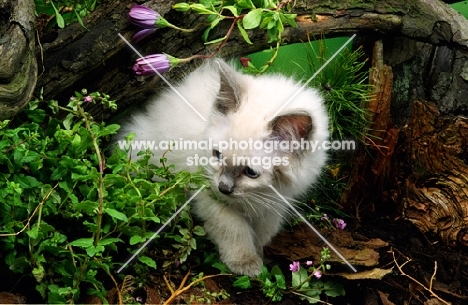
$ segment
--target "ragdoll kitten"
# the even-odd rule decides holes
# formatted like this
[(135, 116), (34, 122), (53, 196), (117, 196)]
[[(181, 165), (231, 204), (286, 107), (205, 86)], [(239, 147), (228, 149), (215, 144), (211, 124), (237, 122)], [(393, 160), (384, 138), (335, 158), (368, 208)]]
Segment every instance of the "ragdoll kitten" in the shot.
[[(314, 89), (304, 88), (292, 80), (279, 75), (264, 75), (256, 77), (242, 74), (221, 60), (212, 60), (191, 73), (175, 88), (206, 120), (202, 119), (177, 93), (169, 89), (150, 102), (146, 112), (134, 115), (129, 123), (123, 127), (120, 138), (131, 132), (137, 133), (134, 141), (185, 141), (205, 141), (212, 140), (213, 146), (211, 150), (201, 147), (189, 150), (173, 149), (166, 153), (167, 163), (176, 165), (176, 170), (197, 171), (201, 157), (211, 161), (204, 169), (212, 187), (198, 194), (192, 207), (193, 212), (204, 222), (204, 227), (208, 235), (219, 247), (220, 258), (234, 273), (255, 276), (261, 272), (263, 248), (280, 229), (282, 224), (291, 212), (285, 202), (271, 189), (270, 184), (290, 202), (294, 202), (293, 198), (304, 194), (316, 180), (326, 159), (324, 150), (290, 149), (286, 145), (294, 141), (324, 141), (328, 139), (328, 118), (319, 94)], [(164, 150), (155, 151), (151, 161), (158, 165)], [(257, 143), (246, 148), (240, 145), (240, 141)], [(132, 158), (136, 158), (137, 151), (132, 151)], [(274, 150), (272, 143), (280, 144)], [(258, 149), (263, 142), (265, 147)], [(216, 146), (217, 142), (225, 144)]]

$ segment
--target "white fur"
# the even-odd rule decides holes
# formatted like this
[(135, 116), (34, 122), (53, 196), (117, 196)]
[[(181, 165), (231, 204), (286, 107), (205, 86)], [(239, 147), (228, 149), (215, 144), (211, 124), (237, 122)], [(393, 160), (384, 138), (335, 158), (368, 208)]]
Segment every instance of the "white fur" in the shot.
[[(280, 75), (248, 76), (234, 70), (221, 61), (211, 61), (196, 70), (183, 80), (176, 88), (208, 122), (204, 122), (173, 90), (167, 90), (158, 98), (151, 101), (146, 112), (134, 115), (129, 123), (122, 128), (121, 138), (130, 132), (136, 132), (135, 140), (188, 140), (205, 141), (211, 138), (215, 144), (220, 140), (246, 140), (250, 138), (254, 140), (265, 140), (272, 132), (269, 127), (269, 120), (301, 87), (301, 85)], [(228, 149), (220, 152), (230, 160), (233, 155), (240, 156), (288, 156), (290, 161), (288, 166), (281, 168), (281, 177), (272, 169), (252, 166), (259, 175), (255, 180), (244, 175), (233, 174), (229, 181), (235, 184), (233, 194), (225, 195), (218, 190), (219, 183), (226, 180), (225, 172), (227, 169), (220, 165), (208, 166), (205, 171), (212, 188), (199, 194), (193, 206), (194, 213), (204, 221), (204, 227), (208, 234), (218, 245), (221, 259), (236, 273), (254, 276), (260, 273), (262, 264), (262, 249), (279, 230), (289, 211), (286, 205), (267, 185), (272, 185), (286, 198), (292, 200), (304, 194), (316, 180), (326, 160), (326, 154), (324, 150), (299, 154), (287, 154), (278, 150), (272, 153)], [(311, 116), (313, 128), (308, 140), (323, 142), (328, 139), (328, 118), (320, 96), (315, 90), (306, 87), (277, 115), (282, 115), (299, 111)], [(220, 69), (224, 71), (224, 75), (240, 87), (241, 100), (236, 111), (223, 115), (215, 107), (220, 85)], [(176, 164), (176, 170), (198, 171), (198, 166), (187, 166), (187, 158), (195, 155), (211, 157), (213, 152), (200, 149), (191, 151), (175, 150), (165, 153), (169, 164)], [(159, 160), (164, 151), (155, 151), (151, 162), (159, 165)], [(137, 152), (133, 151), (131, 156), (135, 158)]]

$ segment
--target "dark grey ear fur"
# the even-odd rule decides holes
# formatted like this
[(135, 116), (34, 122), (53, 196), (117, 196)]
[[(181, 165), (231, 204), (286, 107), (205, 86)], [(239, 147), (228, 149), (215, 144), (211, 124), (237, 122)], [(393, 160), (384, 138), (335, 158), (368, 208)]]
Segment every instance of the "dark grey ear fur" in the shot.
[(303, 139), (307, 140), (313, 128), (313, 124), (312, 119), (310, 115), (304, 112), (296, 112), (278, 116), (269, 123), (269, 127), (271, 128), (272, 132), (270, 137), (276, 140), (283, 141), (299, 141)]
[(220, 87), (216, 103), (216, 108), (221, 114), (226, 115), (233, 112), (236, 112), (239, 106), (242, 92), (242, 83), (239, 77), (239, 73), (228, 65), (223, 61), (217, 59), (216, 63), (219, 68), (220, 82)]

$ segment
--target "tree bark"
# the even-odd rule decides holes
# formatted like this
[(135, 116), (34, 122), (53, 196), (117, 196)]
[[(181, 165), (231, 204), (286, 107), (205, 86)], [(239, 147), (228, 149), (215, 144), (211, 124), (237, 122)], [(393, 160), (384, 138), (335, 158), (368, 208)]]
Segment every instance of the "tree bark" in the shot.
[(37, 76), (37, 67), (35, 53), (35, 30), (34, 4), (33, 0), (16, 0), (10, 1), (4, 0), (0, 0), (0, 120), (7, 119), (13, 116), (23, 108), (29, 100), (35, 87)]
[[(155, 93), (160, 86), (158, 77), (135, 77), (131, 70), (132, 63), (137, 57), (118, 36), (120, 32), (128, 41), (136, 29), (127, 22), (128, 11), (134, 1), (130, 0), (104, 2), (93, 14), (83, 19), (89, 32), (76, 23), (56, 32), (56, 37), (43, 37), (42, 48), (38, 55), (42, 68), (37, 88), (44, 88), (44, 98), (55, 98), (61, 100), (67, 100), (73, 92), (82, 88), (107, 92), (118, 101), (121, 110), (130, 105), (144, 101), (150, 95)], [(312, 1), (296, 1), (293, 11), (298, 14), (298, 28), (286, 28), (283, 39), (288, 43), (305, 41), (311, 36), (325, 36), (341, 35), (353, 32), (359, 32), (363, 35), (377, 33), (390, 34), (402, 34), (416, 39), (433, 43), (449, 42), (463, 49), (468, 49), (468, 32), (461, 29), (468, 26), (468, 21), (449, 8), (445, 3), (429, 0), (419, 0), (411, 2), (391, 0), (351, 4), (341, 0), (331, 3), (316, 0)], [(171, 29), (160, 29), (135, 47), (144, 55), (164, 52), (180, 58), (187, 57), (193, 54), (210, 54), (217, 47), (213, 45), (204, 45), (201, 40), (203, 30), (187, 35)], [(220, 53), (221, 56), (240, 56), (267, 48), (268, 44), (264, 30), (248, 31), (253, 45), (247, 45), (236, 31)], [(149, 7), (155, 9), (171, 22), (185, 28), (191, 28), (204, 20), (205, 16), (170, 11), (172, 1), (153, 0), (142, 3)], [(212, 38), (224, 36), (231, 22), (225, 21), (212, 34)], [(165, 75), (170, 80), (177, 80), (180, 73), (191, 68), (183, 67), (172, 71)], [(98, 107), (90, 111), (104, 120), (112, 115)]]

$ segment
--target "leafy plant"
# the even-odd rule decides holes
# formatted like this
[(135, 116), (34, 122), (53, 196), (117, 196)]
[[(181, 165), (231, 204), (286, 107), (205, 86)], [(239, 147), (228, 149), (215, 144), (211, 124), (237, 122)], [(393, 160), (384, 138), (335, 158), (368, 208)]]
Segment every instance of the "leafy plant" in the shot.
[(263, 265), (261, 274), (255, 279), (251, 279), (247, 276), (240, 276), (233, 284), (234, 286), (242, 289), (246, 289), (250, 288), (255, 284), (259, 285), (264, 295), (274, 302), (281, 301), (284, 294), (293, 294), (298, 295), (301, 299), (309, 301), (312, 304), (320, 302), (320, 296), (322, 293), (330, 297), (344, 296), (345, 292), (341, 284), (331, 281), (321, 281), (322, 273), (330, 269), (330, 265), (325, 262), (330, 259), (330, 253), (328, 248), (322, 248), (320, 259), (318, 266), (314, 266), (312, 261), (306, 262), (307, 269), (301, 266), (299, 262), (293, 262), (290, 266), (291, 276), (290, 285), (287, 285), (287, 281), (286, 277), (278, 265), (274, 265), (270, 271)]
[(92, 10), (93, 12), (101, 0), (35, 0), (36, 12), (38, 14), (44, 14), (48, 16), (55, 16), (49, 22), (48, 26), (51, 27), (56, 25), (60, 28), (63, 28), (67, 25), (75, 21), (77, 21), (85, 28), (82, 18), (88, 15)]
[[(96, 295), (104, 299), (108, 288), (104, 283), (110, 279), (116, 286), (115, 269), (126, 261), (121, 256), (135, 251), (154, 234), (154, 227), (166, 222), (184, 201), (186, 192), (206, 183), (201, 175), (185, 172), (173, 173), (173, 167), (165, 164), (163, 159), (160, 167), (149, 163), (150, 153), (141, 151), (139, 160), (128, 160), (126, 151), (116, 148), (105, 154), (101, 149), (108, 137), (117, 132), (119, 125), (98, 123), (85, 110), (86, 104), (98, 102), (110, 109), (115, 109), (116, 105), (107, 95), (98, 93), (89, 94), (84, 90), (71, 99), (67, 107), (60, 107), (57, 101), (44, 102), (41, 98), (31, 101), (23, 119), (6, 120), (0, 123), (0, 199), (0, 269), (34, 277), (37, 282), (36, 288), (48, 303), (76, 303), (86, 294)], [(165, 262), (183, 262), (191, 251), (197, 247), (197, 236), (205, 235), (203, 228), (194, 225), (186, 208), (178, 216), (169, 230), (157, 236), (158, 247), (155, 251), (163, 256)], [(148, 270), (162, 269), (150, 255), (141, 254), (132, 269), (142, 282)], [(59, 120), (53, 114), (65, 117)]]
[[(289, 13), (285, 12), (290, 9), (290, 1), (285, 1), (279, 2), (271, 0), (233, 0), (229, 1), (207, 0), (200, 0), (199, 3), (186, 3), (184, 2), (173, 5), (173, 9), (183, 12), (191, 10), (202, 15), (207, 15), (206, 23), (208, 24), (202, 37), (206, 44), (220, 43), (216, 51), (208, 57), (215, 56), (224, 45), (232, 33), (235, 26), (243, 38), (247, 43), (252, 44), (246, 30), (252, 30), (257, 28), (265, 30), (269, 39), (267, 43), (274, 43), (275, 45), (271, 58), (262, 66), (259, 69), (250, 62), (244, 71), (255, 74), (265, 72), (273, 63), (277, 56), (285, 26), (297, 27), (295, 20), (296, 14)], [(231, 26), (224, 36), (209, 41), (210, 32), (217, 27), (219, 23), (224, 20), (231, 20)], [(193, 56), (193, 58), (198, 57), (206, 57), (208, 56)]]
[[(369, 136), (368, 121), (368, 111), (366, 106), (370, 99), (372, 86), (367, 83), (368, 72), (364, 67), (367, 61), (363, 59), (364, 53), (361, 47), (350, 53), (350, 51), (340, 54), (323, 69), (310, 83), (311, 86), (320, 90), (324, 98), (330, 120), (331, 138), (339, 140), (350, 139), (361, 141), (365, 138)], [(308, 52), (306, 63), (310, 66), (312, 72), (317, 70), (328, 60), (323, 56), (326, 52), (325, 40), (319, 40), (319, 47), (317, 51), (310, 40), (305, 47)]]

